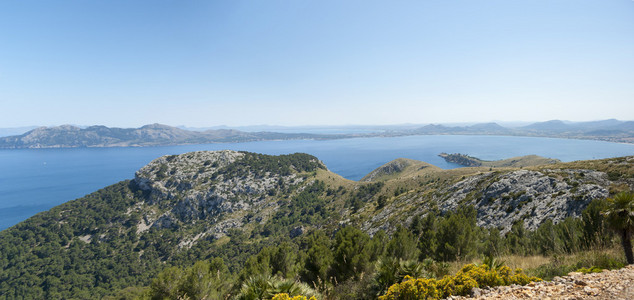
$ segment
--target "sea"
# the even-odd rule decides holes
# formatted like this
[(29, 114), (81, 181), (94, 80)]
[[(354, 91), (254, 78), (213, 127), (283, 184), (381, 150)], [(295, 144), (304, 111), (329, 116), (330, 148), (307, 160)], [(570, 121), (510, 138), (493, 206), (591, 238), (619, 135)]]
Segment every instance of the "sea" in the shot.
[(445, 169), (457, 168), (462, 166), (446, 162), (437, 155), (443, 152), (466, 154), (486, 160), (495, 160), (532, 154), (558, 159), (564, 162), (634, 155), (634, 144), (625, 144), (584, 140), (530, 137), (441, 135), (437, 136), (416, 136), (361, 138), (330, 140), (293, 140), (148, 147), (86, 148), (38, 149), (0, 150), (0, 231), (8, 228), (38, 213), (120, 181), (134, 178), (135, 171), (160, 156), (205, 150), (240, 150), (275, 155), (301, 152), (316, 156), (332, 171), (348, 179), (358, 180), (376, 168), (396, 158), (407, 158), (424, 161)]

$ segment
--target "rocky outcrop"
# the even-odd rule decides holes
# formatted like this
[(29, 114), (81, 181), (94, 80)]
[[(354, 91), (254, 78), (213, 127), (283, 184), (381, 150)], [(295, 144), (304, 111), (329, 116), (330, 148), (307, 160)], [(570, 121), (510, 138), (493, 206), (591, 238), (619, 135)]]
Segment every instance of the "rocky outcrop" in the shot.
[(442, 213), (455, 211), (459, 206), (472, 205), (477, 211), (477, 225), (489, 228), (500, 228), (502, 233), (507, 233), (515, 222), (523, 221), (525, 229), (534, 230), (547, 220), (552, 220), (555, 224), (569, 217), (579, 217), (587, 205), (594, 199), (602, 199), (609, 196), (609, 189), (613, 183), (605, 172), (583, 169), (557, 169), (521, 170), (479, 172), (469, 176), (464, 176), (459, 180), (450, 184), (432, 183), (425, 189), (418, 189), (397, 197), (382, 209), (370, 215), (368, 219), (362, 223), (362, 228), (371, 234), (381, 229), (390, 231), (402, 218), (407, 224), (415, 215), (424, 215), (434, 207)]
[[(327, 169), (316, 157), (305, 154), (296, 154), (276, 156), (226, 150), (224, 151), (204, 151), (164, 156), (154, 160), (136, 172), (133, 183), (143, 194), (144, 203), (135, 208), (144, 217), (137, 224), (137, 232), (141, 233), (153, 228), (178, 230), (183, 233), (178, 244), (180, 248), (194, 246), (199, 239), (218, 239), (229, 234), (232, 229), (243, 231), (246, 226), (266, 223), (282, 205), (288, 205), (288, 199), (295, 191), (299, 192), (315, 180), (305, 180), (318, 169)], [(290, 235), (302, 235), (305, 229), (301, 228), (293, 231)]]
[[(194, 152), (176, 156), (164, 156), (151, 162), (136, 173), (134, 180), (141, 189), (150, 194), (150, 203), (169, 210), (166, 214), (156, 220), (152, 226), (165, 227), (176, 226), (177, 223), (194, 223), (198, 220), (220, 220), (224, 215), (251, 210), (264, 204), (268, 194), (275, 194), (278, 188), (292, 186), (303, 182), (303, 178), (294, 173), (286, 175), (268, 173), (264, 176), (258, 176), (255, 172), (251, 172), (247, 169), (237, 176), (227, 176), (226, 171), (230, 166), (243, 158), (246, 154), (228, 150), (211, 152), (207, 151)], [(233, 226), (240, 226), (239, 222), (234, 222), (226, 226), (219, 227), (212, 234), (217, 236)]]
[(616, 270), (605, 270), (599, 273), (584, 274), (576, 272), (571, 273), (567, 276), (555, 277), (552, 281), (532, 282), (525, 286), (514, 285), (512, 286), (502, 286), (494, 288), (472, 289), (472, 297), (464, 297), (456, 296), (448, 298), (450, 299), (479, 299), (483, 300), (488, 299), (604, 299), (625, 300), (634, 299), (634, 265), (629, 265), (624, 268)]
[(494, 172), (486, 173), (467, 178), (449, 187), (434, 197), (442, 211), (453, 211), (460, 205), (474, 205), (478, 212), (478, 226), (503, 228), (502, 232), (507, 232), (516, 221), (523, 220), (526, 228), (533, 231), (545, 221), (549, 219), (557, 223), (568, 217), (578, 217), (583, 209), (593, 200), (608, 197), (609, 182), (605, 173), (587, 170), (547, 170), (543, 172), (524, 170), (499, 174)]

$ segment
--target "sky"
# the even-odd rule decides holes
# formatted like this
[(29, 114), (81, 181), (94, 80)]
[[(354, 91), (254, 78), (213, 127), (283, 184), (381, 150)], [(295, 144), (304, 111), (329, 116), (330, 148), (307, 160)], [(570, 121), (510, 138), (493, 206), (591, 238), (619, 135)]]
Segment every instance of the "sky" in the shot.
[(152, 123), (198, 127), (223, 125), (238, 126), (266, 124), (291, 126), (314, 125), (381, 124), (567, 120), (582, 121), (606, 119), (634, 120), (634, 0), (426, 0), (406, 1), (339, 0), (195, 1), (167, 0), (135, 1), (124, 0), (26, 1), (0, 1), (0, 127), (73, 124), (136, 127)]

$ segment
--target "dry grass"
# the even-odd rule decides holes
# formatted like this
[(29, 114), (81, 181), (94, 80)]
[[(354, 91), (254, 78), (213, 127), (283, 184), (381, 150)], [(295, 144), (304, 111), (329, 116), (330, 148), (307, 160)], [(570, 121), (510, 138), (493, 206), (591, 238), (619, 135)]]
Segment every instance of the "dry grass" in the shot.
[[(614, 247), (605, 249), (599, 249), (579, 252), (574, 254), (567, 254), (547, 256), (537, 255), (530, 256), (512, 255), (506, 255), (496, 258), (512, 269), (533, 270), (541, 266), (558, 264), (559, 265), (575, 265), (580, 263), (589, 266), (599, 266), (601, 260), (607, 257), (620, 261), (625, 262), (623, 251), (620, 246), (616, 245)], [(449, 273), (454, 274), (461, 269), (464, 265), (472, 263), (482, 263), (482, 258), (475, 258), (473, 259), (450, 262)]]
[(500, 260), (504, 261), (506, 265), (513, 269), (519, 268), (524, 270), (529, 269), (535, 268), (548, 263), (551, 261), (551, 257), (543, 256), (539, 255), (535, 256), (527, 256), (511, 255), (500, 258)]
[(340, 175), (327, 170), (323, 170), (319, 169), (316, 173), (315, 179), (323, 181), (327, 185), (331, 187), (336, 187), (340, 186), (349, 187), (355, 186), (356, 182), (351, 180), (346, 179)]
[[(538, 255), (532, 256), (506, 255), (495, 259), (504, 263), (504, 264), (512, 269), (522, 268), (523, 270), (536, 268), (542, 265), (550, 263), (552, 259), (552, 257)], [(460, 270), (465, 264), (476, 263), (481, 263), (483, 259), (472, 259), (470, 260), (466, 260), (451, 262), (449, 270), (451, 274), (453, 274)]]

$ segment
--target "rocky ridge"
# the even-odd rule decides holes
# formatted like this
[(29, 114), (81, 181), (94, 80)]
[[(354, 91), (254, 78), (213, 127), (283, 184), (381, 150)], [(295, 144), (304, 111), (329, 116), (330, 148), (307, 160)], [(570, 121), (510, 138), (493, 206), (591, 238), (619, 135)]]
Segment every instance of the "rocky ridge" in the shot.
[(568, 217), (578, 217), (583, 209), (593, 200), (608, 197), (609, 182), (605, 173), (588, 170), (546, 170), (541, 172), (525, 170), (519, 170), (503, 174), (487, 173), (474, 176), (461, 181), (449, 187), (436, 197), (442, 212), (456, 209), (460, 205), (474, 205), (478, 212), (478, 226), (503, 228), (502, 233), (508, 231), (513, 223), (522, 219), (526, 229), (535, 230), (546, 220), (551, 219), (555, 224)]
[[(634, 186), (631, 179), (622, 178), (615, 181), (607, 172), (589, 169), (564, 168), (554, 166), (529, 169), (495, 169), (489, 172), (487, 168), (473, 168), (472, 174), (460, 177), (454, 176), (444, 180), (434, 179), (434, 173), (422, 174), (418, 177), (429, 178), (423, 188), (416, 188), (394, 198), (382, 209), (374, 213), (368, 213), (361, 226), (365, 230), (372, 234), (380, 229), (389, 230), (398, 219), (411, 220), (412, 216), (424, 215), (434, 208), (443, 213), (451, 211), (462, 205), (473, 205), (477, 211), (477, 225), (489, 228), (499, 228), (502, 234), (508, 232), (514, 223), (523, 220), (525, 229), (534, 230), (547, 220), (552, 220), (555, 224), (569, 217), (579, 217), (583, 209), (593, 200), (608, 197), (613, 186), (620, 185)], [(634, 162), (634, 157), (628, 157), (614, 163), (631, 172)]]
[[(226, 150), (211, 152), (207, 151), (193, 152), (181, 155), (163, 156), (153, 161), (136, 172), (134, 182), (149, 195), (148, 205), (158, 207), (159, 209), (152, 208), (138, 224), (139, 228), (174, 228), (187, 227), (202, 221), (208, 228), (194, 236), (181, 241), (181, 245), (190, 245), (192, 241), (207, 236), (217, 239), (225, 235), (229, 229), (243, 227), (243, 216), (248, 212), (276, 211), (280, 203), (269, 200), (281, 189), (292, 189), (305, 182), (304, 178), (297, 174), (302, 171), (290, 166), (293, 172), (283, 172), (252, 170), (248, 164), (241, 164), (241, 161), (255, 154)], [(263, 222), (267, 220), (267, 214), (261, 214), (256, 221)], [(325, 168), (322, 163), (313, 157), (314, 166)], [(245, 168), (235, 167), (237, 165)]]

